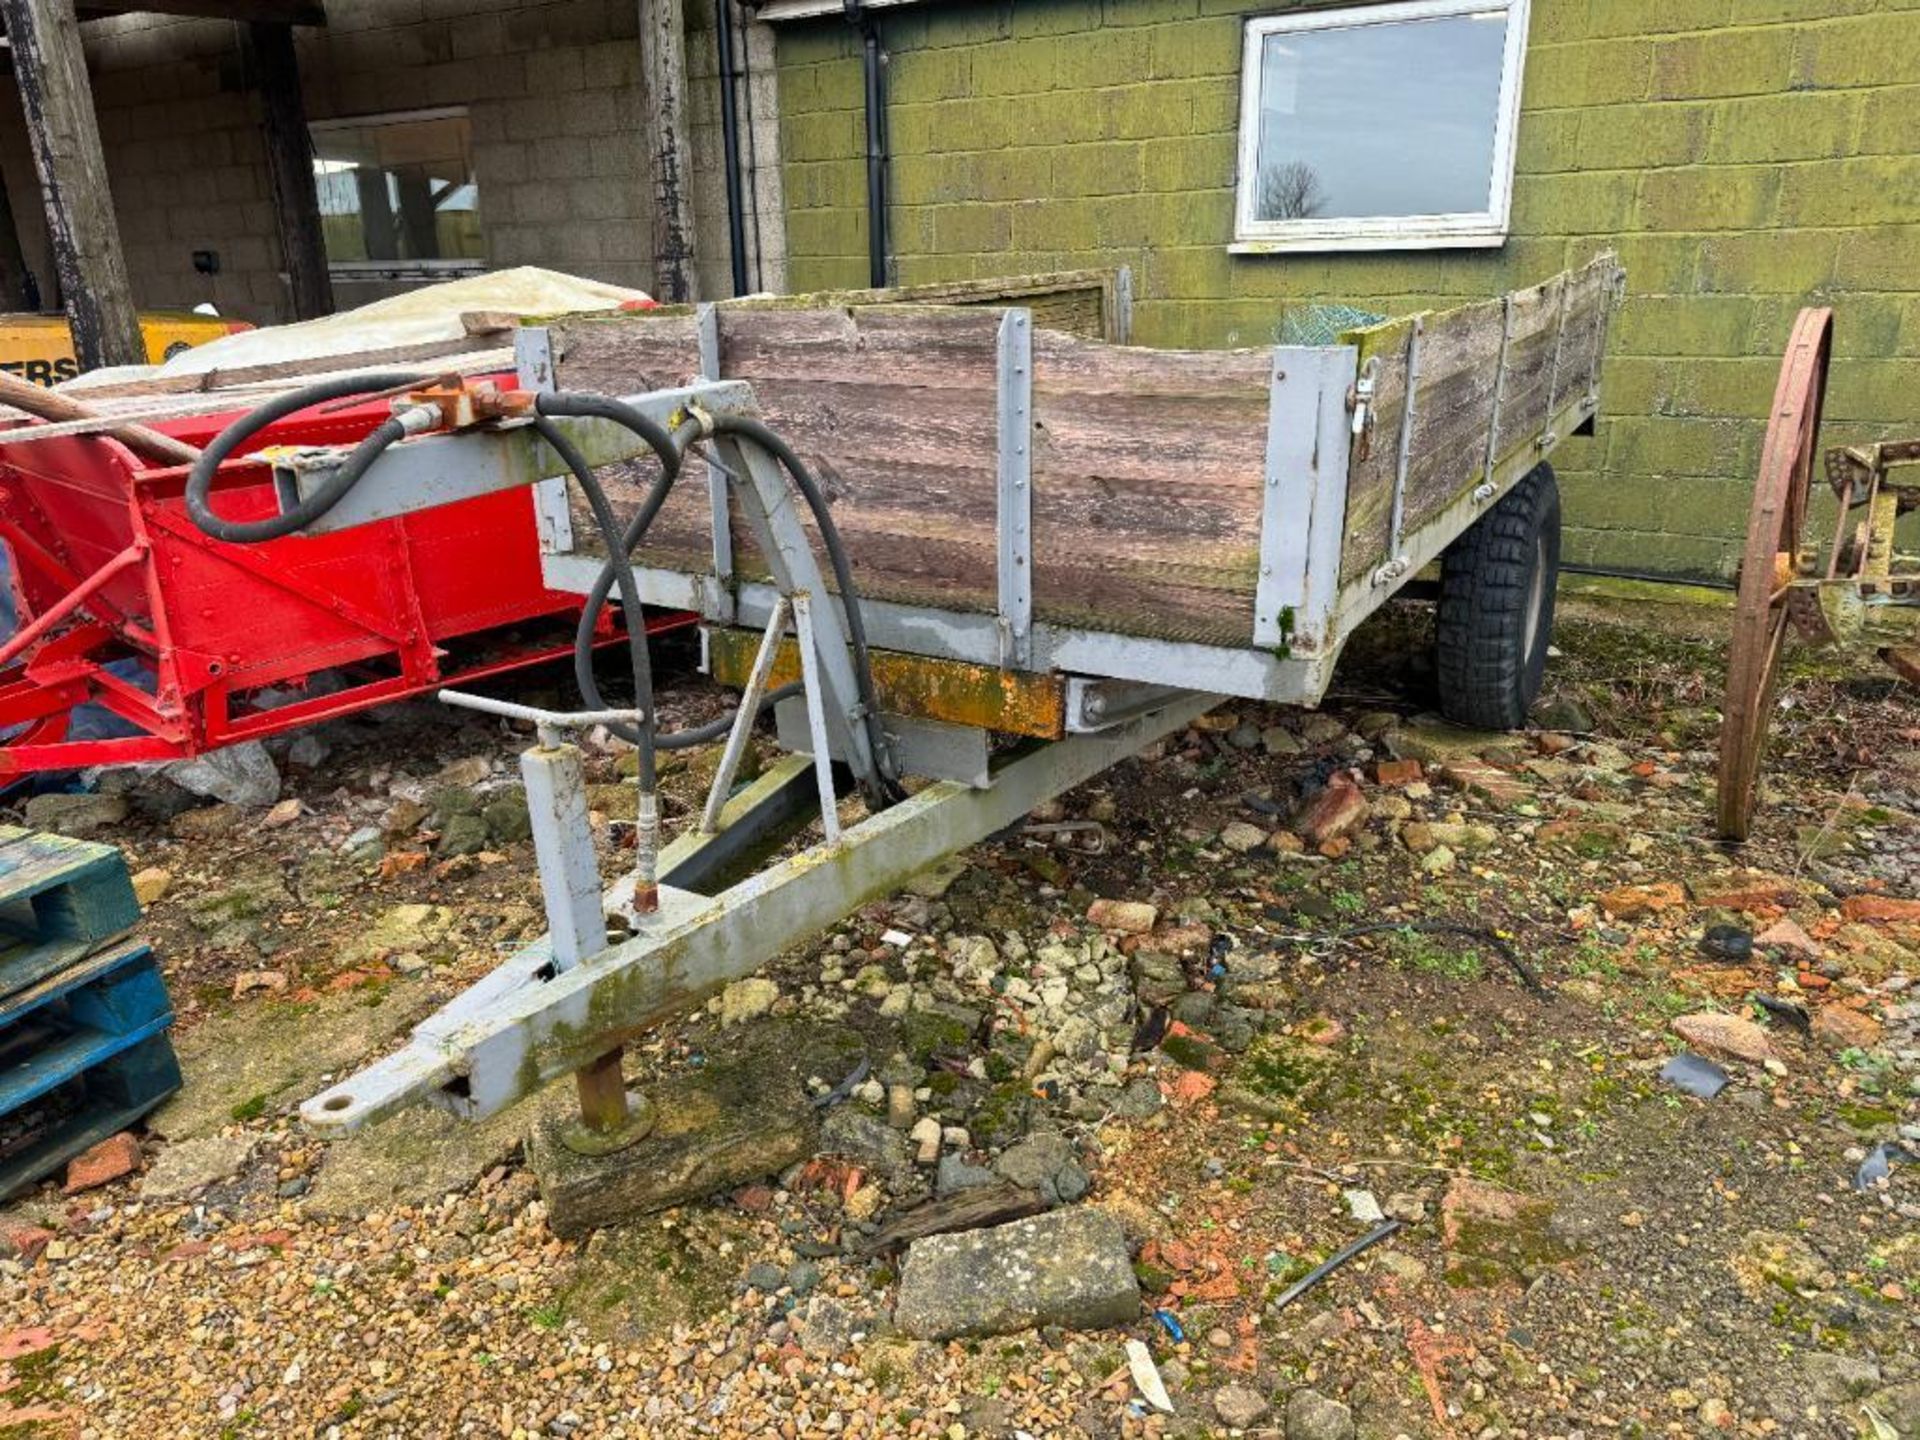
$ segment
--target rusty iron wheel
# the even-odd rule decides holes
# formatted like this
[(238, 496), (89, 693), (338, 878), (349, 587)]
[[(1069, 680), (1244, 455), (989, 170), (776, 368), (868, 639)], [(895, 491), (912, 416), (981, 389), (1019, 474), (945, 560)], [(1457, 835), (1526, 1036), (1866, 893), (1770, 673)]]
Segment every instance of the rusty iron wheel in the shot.
[(1801, 538), (1805, 525), (1831, 346), (1832, 310), (1810, 307), (1800, 312), (1785, 353), (1762, 452), (1739, 577), (1735, 622), (1729, 654), (1719, 754), (1717, 819), (1721, 837), (1736, 842), (1748, 838), (1755, 806), (1761, 760), (1774, 701), (1783, 646), (1791, 620), (1788, 584), (1800, 570)]

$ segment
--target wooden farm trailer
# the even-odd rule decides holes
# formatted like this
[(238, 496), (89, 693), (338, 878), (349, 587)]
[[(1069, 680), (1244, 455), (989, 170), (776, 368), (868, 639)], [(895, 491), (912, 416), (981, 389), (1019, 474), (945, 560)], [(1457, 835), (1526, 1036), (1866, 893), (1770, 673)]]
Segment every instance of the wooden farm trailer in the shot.
[[(1183, 726), (1224, 695), (1313, 704), (1354, 627), (1432, 561), (1443, 558), (1439, 635), (1446, 708), (1475, 723), (1517, 724), (1538, 685), (1551, 619), (1559, 508), (1546, 458), (1595, 416), (1608, 319), (1623, 276), (1610, 254), (1580, 269), (1484, 304), (1391, 320), (1321, 346), (1207, 353), (1124, 346), (1124, 286), (1110, 285), (1068, 330), (1044, 326), (1020, 303), (872, 306), (815, 298), (604, 318), (560, 318), (519, 332), (519, 396), (408, 396), (414, 437), (391, 444), (341, 496), (338, 451), (276, 458), (281, 507), (313, 534), (492, 492), (532, 484), (548, 584), (581, 592), (606, 582), (603, 531), (561, 481), (556, 426), (625, 527), (661, 478), (630, 417), (670, 431), (686, 465), (633, 558), (639, 600), (701, 613), (714, 676), (747, 689), (703, 815), (606, 897), (600, 894), (570, 718), (482, 699), (464, 701), (536, 722), (542, 738), (523, 758), (551, 931), (420, 1027), (401, 1051), (309, 1100), (301, 1113), (316, 1129), (349, 1131), (417, 1098), (483, 1117), (567, 1071), (579, 1074), (589, 1136), (544, 1176), (554, 1217), (604, 1214), (632, 1129), (617, 1061), (626, 1038), (699, 1001), (922, 869)], [(778, 707), (785, 758), (737, 789), (735, 763), (768, 688), (797, 676), (803, 684)], [(832, 597), (815, 500), (837, 531), (857, 597)], [(813, 843), (739, 879), (776, 829), (810, 823)], [(754, 424), (763, 420), (815, 477), (815, 498)], [(592, 395), (624, 396), (628, 420), (578, 417)], [(840, 802), (848, 772), (869, 798), (864, 814)], [(624, 913), (629, 934), (609, 940), (605, 911)], [(638, 832), (653, 823), (643, 779)]]
[[(879, 649), (951, 661), (1047, 679), (1064, 707), (1069, 678), (1112, 680), (1301, 704), (1317, 703), (1351, 632), (1595, 415), (1607, 323), (1623, 275), (1610, 253), (1529, 289), (1448, 312), (1403, 317), (1344, 335), (1336, 346), (1223, 351), (1145, 350), (1047, 327), (1019, 305), (925, 308), (848, 304), (712, 305), (691, 313), (579, 317), (521, 333), (522, 374), (559, 389), (626, 394), (680, 386), (694, 376), (747, 381), (767, 422), (789, 439), (829, 486), (835, 521), (853, 554), (870, 636)], [(737, 506), (720, 527), (705, 482), (676, 488), (639, 557), (647, 602), (699, 611), (715, 625), (763, 625), (776, 597)], [(585, 590), (606, 559), (577, 494), (567, 503), (557, 480), (542, 511), (549, 584)], [(1514, 725), (1513, 697), (1483, 694), (1486, 678), (1443, 666), (1446, 708), (1459, 719)], [(624, 518), (640, 502), (646, 475), (614, 468), (608, 486)], [(1125, 335), (1124, 293), (1103, 312), (1105, 333)], [(720, 675), (738, 680), (738, 647), (719, 637)]]

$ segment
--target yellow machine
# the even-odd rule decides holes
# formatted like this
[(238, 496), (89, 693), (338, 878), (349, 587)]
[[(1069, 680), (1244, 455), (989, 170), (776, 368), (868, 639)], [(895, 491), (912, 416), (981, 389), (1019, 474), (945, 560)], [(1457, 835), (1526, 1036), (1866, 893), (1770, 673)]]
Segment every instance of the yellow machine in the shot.
[[(0, 369), (34, 384), (49, 387), (80, 374), (66, 317), (60, 313), (0, 313)], [(139, 317), (149, 363), (159, 364), (186, 349), (234, 332), (254, 328), (247, 323), (187, 311), (148, 311)]]

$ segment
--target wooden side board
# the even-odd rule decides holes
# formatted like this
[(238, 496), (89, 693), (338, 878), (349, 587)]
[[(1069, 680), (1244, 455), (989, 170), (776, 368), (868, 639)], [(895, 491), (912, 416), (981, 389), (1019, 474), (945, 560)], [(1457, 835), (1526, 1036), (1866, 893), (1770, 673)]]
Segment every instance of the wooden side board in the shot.
[[(1595, 391), (1618, 262), (1604, 253), (1584, 267), (1497, 300), (1440, 313), (1398, 318), (1341, 337), (1359, 348), (1363, 373), (1372, 364), (1376, 378), (1371, 427), (1364, 447), (1357, 447), (1350, 466), (1347, 525), (1342, 550), (1342, 584), (1371, 574), (1392, 557), (1392, 515), (1396, 484), (1400, 490), (1402, 536), (1426, 525), (1522, 446), (1538, 448), (1543, 456), (1563, 437), (1544, 435), (1549, 420), (1573, 398)], [(1417, 355), (1417, 372), (1404, 482), (1399, 481), (1402, 427), (1406, 420), (1409, 358)]]
[[(1265, 351), (1141, 351), (1042, 329), (1033, 340), (1033, 599), (1039, 619), (1157, 637), (1241, 643), (1251, 632), (1271, 363)], [(794, 445), (827, 494), (864, 596), (989, 614), (997, 608), (998, 382), (1000, 308), (884, 307), (722, 308), (716, 314), (722, 377), (749, 381), (769, 423)], [(692, 317), (654, 314), (562, 321), (549, 328), (560, 387), (618, 393), (682, 384), (701, 368)], [(710, 512), (704, 469), (696, 462), (665, 505), (641, 554), (646, 563), (699, 571), (710, 569)], [(628, 465), (602, 475), (623, 519), (638, 507), (652, 467)], [(762, 579), (766, 569), (737, 515), (732, 530), (736, 574)], [(579, 550), (604, 554), (582, 502), (574, 497), (573, 530)]]
[[(1032, 614), (1047, 623), (1155, 638), (1241, 646), (1252, 644), (1274, 366), (1271, 351), (1148, 351), (1036, 326), (1031, 337)], [(752, 303), (722, 304), (714, 312), (719, 378), (749, 381), (767, 421), (799, 451), (826, 493), (865, 597), (988, 615), (997, 611), (1000, 329), (1009, 307)], [(1396, 490), (1402, 539), (1432, 523), (1520, 448), (1552, 448), (1542, 429), (1570, 397), (1593, 389), (1616, 266), (1610, 258), (1501, 300), (1392, 321), (1349, 335), (1374, 383), (1368, 433), (1351, 457), (1340, 567), (1343, 585), (1369, 576), (1391, 557)], [(547, 327), (560, 388), (620, 394), (683, 385), (702, 371), (698, 321), (690, 311), (557, 319)], [(712, 570), (711, 505), (704, 462), (692, 462), (640, 550), (642, 563), (695, 573)], [(624, 520), (654, 480), (651, 463), (608, 471), (608, 490)], [(730, 528), (735, 575), (763, 579), (766, 569), (737, 513)], [(575, 548), (592, 556), (606, 553), (579, 497), (572, 499)]]
[[(754, 310), (807, 310), (898, 305), (943, 306), (1020, 306), (1029, 309), (1035, 326), (1117, 344), (1129, 344), (1131, 327), (1131, 277), (1125, 266), (928, 283), (876, 289), (807, 292), (793, 295), (748, 295), (714, 302), (721, 311)], [(661, 317), (692, 316), (696, 307), (689, 305), (662, 306), (648, 313)]]

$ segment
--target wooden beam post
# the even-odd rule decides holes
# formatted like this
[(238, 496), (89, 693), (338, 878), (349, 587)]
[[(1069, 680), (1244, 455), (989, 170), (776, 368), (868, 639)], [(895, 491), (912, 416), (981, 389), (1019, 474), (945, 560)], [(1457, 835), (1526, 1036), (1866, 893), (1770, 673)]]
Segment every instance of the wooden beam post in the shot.
[(304, 320), (332, 313), (335, 307), (319, 210), (310, 134), (306, 117), (294, 41), (287, 24), (253, 23), (249, 30), (256, 82), (261, 96), (268, 175), (284, 268), (287, 274), (293, 319)]
[(112, 203), (73, 0), (0, 0), (33, 154), (41, 182), (56, 271), (78, 361), (83, 369), (106, 365), (145, 363), (146, 357)]
[(652, 164), (652, 240), (655, 298), (667, 302), (685, 302), (697, 298), (689, 148), (685, 112), (686, 83), (682, 0), (639, 0), (647, 142)]

